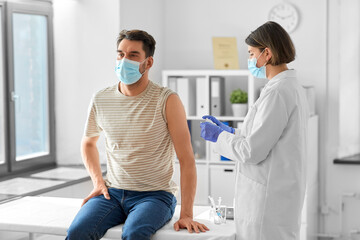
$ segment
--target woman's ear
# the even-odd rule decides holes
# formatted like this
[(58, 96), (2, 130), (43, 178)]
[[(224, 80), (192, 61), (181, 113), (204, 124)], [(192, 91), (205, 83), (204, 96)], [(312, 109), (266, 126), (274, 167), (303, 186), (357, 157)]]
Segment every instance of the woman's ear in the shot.
[(265, 48), (265, 55), (267, 63), (271, 58), (272, 56), (272, 52), (270, 48)]

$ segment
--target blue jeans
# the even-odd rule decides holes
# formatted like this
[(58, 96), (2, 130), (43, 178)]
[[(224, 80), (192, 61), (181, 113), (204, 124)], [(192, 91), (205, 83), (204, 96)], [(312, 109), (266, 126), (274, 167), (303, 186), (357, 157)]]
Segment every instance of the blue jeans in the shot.
[(154, 191), (144, 192), (123, 190), (119, 189), (109, 188), (110, 200), (105, 199), (103, 195), (98, 196), (90, 199), (86, 204), (82, 206), (68, 230), (67, 240), (93, 240), (102, 238), (108, 229), (114, 226), (124, 223), (122, 237), (123, 240), (135, 240), (149, 239), (154, 233), (168, 222), (173, 216), (176, 205), (176, 199), (174, 195), (168, 192), (162, 191)]

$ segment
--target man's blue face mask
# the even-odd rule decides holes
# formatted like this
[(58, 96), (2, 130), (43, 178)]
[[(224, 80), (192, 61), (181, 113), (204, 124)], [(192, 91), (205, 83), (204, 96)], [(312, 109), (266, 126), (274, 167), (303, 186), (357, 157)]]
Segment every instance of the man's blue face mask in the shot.
[(145, 72), (146, 70), (142, 73), (140, 73), (139, 68), (141, 63), (143, 63), (146, 59), (142, 62), (133, 61), (128, 59), (124, 57), (122, 60), (116, 60), (116, 63), (115, 72), (119, 80), (123, 83), (127, 85), (130, 85), (136, 83), (142, 76)]
[(254, 56), (254, 58), (248, 59), (248, 68), (250, 72), (254, 77), (259, 78), (266, 78), (266, 66), (265, 68), (266, 63), (261, 67), (259, 68), (256, 66), (258, 58), (260, 57), (265, 50), (265, 48), (256, 59)]

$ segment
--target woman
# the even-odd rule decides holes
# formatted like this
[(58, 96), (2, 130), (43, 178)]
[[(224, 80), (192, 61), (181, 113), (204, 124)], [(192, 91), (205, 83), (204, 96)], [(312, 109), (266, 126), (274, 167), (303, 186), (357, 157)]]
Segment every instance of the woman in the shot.
[(259, 98), (250, 109), (244, 121), (242, 129), (234, 129), (222, 123), (212, 116), (204, 116), (203, 119), (210, 119), (214, 124), (207, 122), (201, 123), (201, 136), (206, 140), (215, 142), (214, 149), (220, 154), (237, 162), (237, 170), (235, 200), (235, 216), (237, 239), (244, 240), (299, 240), (301, 214), (304, 198), (306, 181), (305, 176), (306, 138), (308, 114), (306, 99), (302, 87), (297, 80), (295, 71), (288, 69), (287, 64), (295, 59), (295, 48), (288, 33), (278, 24), (274, 22), (267, 22), (251, 33), (246, 39), (249, 54), (248, 65), (249, 71), (257, 78), (265, 78), (269, 80), (262, 91)]

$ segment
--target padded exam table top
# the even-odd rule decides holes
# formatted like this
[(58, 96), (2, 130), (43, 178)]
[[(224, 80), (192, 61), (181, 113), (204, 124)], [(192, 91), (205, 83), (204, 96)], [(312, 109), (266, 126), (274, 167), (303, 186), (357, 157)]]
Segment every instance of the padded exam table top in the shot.
[[(0, 231), (9, 231), (48, 234), (66, 236), (66, 232), (73, 219), (80, 208), (83, 199), (34, 196), (29, 196), (0, 204)], [(234, 221), (227, 220), (226, 224), (216, 225), (208, 220), (210, 207), (204, 206), (194, 206), (194, 220), (198, 221), (207, 225), (210, 231), (203, 233), (188, 233), (186, 229), (177, 232), (173, 229), (173, 225), (180, 215), (180, 206), (176, 206), (174, 217), (151, 238), (154, 240), (166, 240), (170, 239), (175, 240), (197, 239), (228, 240), (235, 240), (235, 226)], [(122, 225), (118, 225), (108, 230), (104, 238), (113, 239), (121, 239)]]

